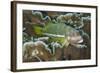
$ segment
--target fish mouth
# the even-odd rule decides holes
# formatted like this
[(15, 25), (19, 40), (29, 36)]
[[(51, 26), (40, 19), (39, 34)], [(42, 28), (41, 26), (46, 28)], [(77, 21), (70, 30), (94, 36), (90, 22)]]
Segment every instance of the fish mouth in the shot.
[(78, 43), (82, 43), (83, 41), (83, 39), (82, 39), (77, 42)]
[(83, 42), (83, 38), (80, 36), (74, 36), (76, 37), (72, 36), (74, 37), (70, 37), (70, 41), (69, 39), (70, 43), (73, 43), (76, 44), (74, 43), (79, 44)]

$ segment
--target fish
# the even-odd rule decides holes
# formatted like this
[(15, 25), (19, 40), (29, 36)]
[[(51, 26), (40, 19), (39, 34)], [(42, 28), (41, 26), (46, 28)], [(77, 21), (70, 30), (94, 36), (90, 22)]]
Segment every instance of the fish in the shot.
[(69, 43), (70, 44), (76, 47), (80, 48), (87, 47), (85, 45), (81, 44), (83, 41), (83, 39), (79, 32), (79, 31), (74, 28), (63, 23), (50, 23), (44, 27), (42, 35), (47, 36), (49, 37), (49, 41), (52, 42), (57, 42), (61, 44), (63, 48), (64, 46), (68, 47)]

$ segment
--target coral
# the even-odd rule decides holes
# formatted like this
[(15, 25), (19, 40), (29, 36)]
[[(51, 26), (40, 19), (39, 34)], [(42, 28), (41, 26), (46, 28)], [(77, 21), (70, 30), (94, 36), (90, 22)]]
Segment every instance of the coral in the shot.
[(50, 60), (51, 56), (51, 51), (45, 43), (41, 41), (31, 42), (32, 41), (24, 43), (23, 48), (23, 60), (24, 60), (28, 59), (26, 60), (30, 59), (35, 58), (39, 60), (40, 61), (45, 60), (43, 61), (47, 61)]

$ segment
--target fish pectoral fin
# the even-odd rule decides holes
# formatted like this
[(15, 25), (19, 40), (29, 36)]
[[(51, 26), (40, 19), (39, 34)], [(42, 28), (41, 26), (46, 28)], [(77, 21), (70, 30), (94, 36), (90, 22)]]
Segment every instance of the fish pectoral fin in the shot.
[(64, 44), (63, 42), (62, 47), (66, 46), (67, 48), (69, 44), (69, 41), (65, 39)]

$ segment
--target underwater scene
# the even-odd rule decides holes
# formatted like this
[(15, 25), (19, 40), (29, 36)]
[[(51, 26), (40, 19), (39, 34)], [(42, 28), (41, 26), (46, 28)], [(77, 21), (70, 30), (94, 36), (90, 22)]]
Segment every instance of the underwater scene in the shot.
[(91, 59), (91, 15), (90, 13), (72, 12), (51, 11), (47, 11), (31, 10), (23, 10), (23, 28), (22, 32), (23, 38), (22, 44), (23, 43), (22, 53), (23, 58), (23, 62), (38, 62), (55, 61), (60, 61), (69, 60), (67, 61), (74, 60), (78, 60)]

